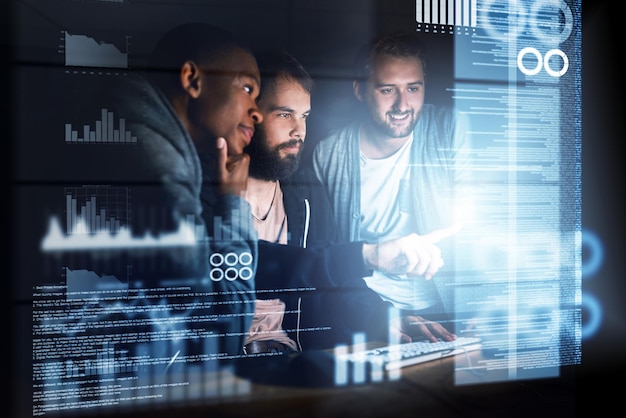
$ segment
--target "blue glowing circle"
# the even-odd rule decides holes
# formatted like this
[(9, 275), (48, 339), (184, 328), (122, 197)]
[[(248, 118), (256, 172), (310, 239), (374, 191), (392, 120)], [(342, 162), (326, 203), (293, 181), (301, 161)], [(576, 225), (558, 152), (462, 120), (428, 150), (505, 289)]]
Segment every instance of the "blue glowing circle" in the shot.
[[(569, 61), (565, 53), (559, 49), (552, 49), (545, 54), (544, 59), (544, 68), (547, 73), (553, 77), (560, 77), (566, 73), (569, 67)], [(555, 55), (560, 56), (563, 62), (561, 70), (553, 70), (550, 66), (549, 59)]]
[(558, 35), (558, 42), (559, 44), (565, 41), (571, 35), (574, 21), (572, 12), (569, 6), (562, 0), (539, 0), (534, 3), (530, 11), (531, 18), (529, 20), (529, 24), (532, 32), (537, 39), (542, 40), (547, 44), (552, 44), (555, 40), (553, 35), (548, 34), (544, 34), (537, 23), (541, 21), (538, 16), (541, 15), (541, 9), (551, 6), (558, 8), (563, 14), (564, 20), (563, 30)]
[(253, 272), (251, 268), (249, 267), (242, 267), (239, 271), (239, 275), (242, 280), (248, 280), (252, 278), (253, 276)]
[(230, 267), (225, 270), (225, 276), (226, 280), (231, 281), (233, 281), (237, 279), (239, 274), (238, 273), (238, 269), (237, 269), (233, 267)]
[(210, 276), (211, 280), (216, 281), (220, 281), (224, 277), (224, 273), (221, 269), (217, 268), (215, 268), (210, 270)]
[(218, 253), (212, 253), (209, 259), (210, 261), (211, 266), (216, 267), (218, 267), (222, 265), (224, 261), (224, 257), (222, 254)]
[(239, 263), (245, 266), (249, 265), (252, 263), (253, 259), (252, 254), (249, 252), (244, 252), (239, 255)]
[(603, 316), (602, 308), (600, 304), (595, 297), (587, 294), (582, 294), (582, 307), (587, 309), (589, 312), (589, 319), (587, 323), (582, 325), (582, 338), (586, 339), (593, 336), (598, 330)]
[[(498, 23), (492, 24), (489, 14), (499, 10), (494, 6), (495, 0), (486, 0), (482, 7), (484, 20), (483, 23), (483, 27), (486, 31), (488, 35), (495, 39), (507, 39), (511, 37), (517, 38), (522, 32), (526, 24), (526, 18), (525, 20), (526, 11), (523, 6), (519, 4), (519, 0), (515, 0), (511, 1), (507, 4), (508, 10), (503, 10), (504, 12), (508, 12), (509, 19), (506, 26), (507, 30), (514, 29), (509, 33), (502, 32), (498, 28)], [(515, 15), (515, 19), (511, 18)]]
[[(526, 75), (532, 76), (538, 74), (542, 67), (542, 56), (536, 48), (530, 47), (525, 47), (519, 51), (517, 58), (517, 65), (519, 70)], [(523, 59), (527, 53), (534, 55), (537, 61), (536, 67), (532, 69), (527, 69), (523, 63)]]
[(227, 266), (233, 266), (237, 264), (239, 260), (239, 256), (235, 253), (234, 252), (230, 252), (226, 254), (224, 258), (224, 261)]
[(588, 257), (583, 261), (581, 271), (583, 280), (584, 279), (591, 277), (596, 274), (603, 262), (604, 256), (604, 251), (602, 243), (596, 234), (588, 230), (583, 229), (582, 238), (582, 246), (587, 248)]

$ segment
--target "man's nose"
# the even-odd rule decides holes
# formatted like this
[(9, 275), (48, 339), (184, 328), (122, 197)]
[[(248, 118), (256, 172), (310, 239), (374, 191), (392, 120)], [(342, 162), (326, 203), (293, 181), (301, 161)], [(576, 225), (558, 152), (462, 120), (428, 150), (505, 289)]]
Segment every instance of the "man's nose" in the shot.
[(408, 95), (405, 91), (401, 91), (396, 95), (396, 100), (394, 104), (397, 109), (397, 110), (402, 111), (409, 109), (409, 102)]
[(249, 114), (253, 120), (255, 124), (261, 124), (263, 121), (263, 116), (261, 112), (256, 105), (249, 110)]
[(304, 140), (304, 139), (306, 135), (306, 123), (305, 119), (301, 118), (295, 118), (294, 126), (292, 132), (292, 136), (299, 139)]

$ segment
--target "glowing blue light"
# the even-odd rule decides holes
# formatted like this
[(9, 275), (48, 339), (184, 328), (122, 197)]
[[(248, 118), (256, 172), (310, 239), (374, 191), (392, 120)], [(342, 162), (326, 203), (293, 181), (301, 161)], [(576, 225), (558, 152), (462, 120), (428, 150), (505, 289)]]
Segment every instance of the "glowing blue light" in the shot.
[(589, 230), (583, 229), (582, 240), (582, 245), (587, 248), (587, 255), (583, 261), (582, 268), (582, 278), (586, 279), (593, 276), (599, 269), (603, 263), (604, 253), (604, 249), (602, 243), (596, 234)]
[(588, 311), (588, 319), (582, 327), (582, 338), (586, 339), (593, 336), (598, 330), (601, 322), (603, 314), (601, 305), (594, 296), (587, 294), (583, 294), (582, 299), (582, 307)]

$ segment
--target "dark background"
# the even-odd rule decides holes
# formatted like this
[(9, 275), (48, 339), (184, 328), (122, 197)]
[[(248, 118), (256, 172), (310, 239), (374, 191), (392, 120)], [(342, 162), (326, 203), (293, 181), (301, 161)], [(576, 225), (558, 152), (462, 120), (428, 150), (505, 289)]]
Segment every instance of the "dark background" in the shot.
[[(583, 132), (582, 191), (583, 201), (582, 214), (583, 228), (593, 232), (599, 237), (604, 249), (603, 263), (595, 275), (583, 279), (583, 294), (593, 295), (600, 301), (603, 311), (602, 321), (597, 333), (591, 338), (583, 340), (583, 358), (579, 374), (586, 379), (612, 373), (620, 374), (624, 371), (626, 347), (626, 302), (626, 278), (620, 264), (624, 259), (624, 188), (621, 156), (618, 151), (624, 138), (623, 128), (624, 114), (624, 83), (620, 82), (620, 57), (623, 47), (618, 40), (619, 16), (614, 9), (614, 3), (607, 1), (583, 1), (583, 60), (582, 71), (583, 113), (582, 128)], [(595, 383), (602, 384), (602, 379), (594, 379)]]
[[(542, 382), (523, 383), (525, 393), (533, 393), (535, 397), (515, 398), (515, 402), (527, 403), (527, 408), (539, 399), (537, 415), (542, 416), (539, 406), (575, 403), (580, 416), (587, 407), (606, 412), (611, 403), (619, 406), (626, 352), (626, 278), (618, 263), (623, 260), (624, 227), (622, 217), (624, 213), (621, 152), (624, 135), (621, 129), (624, 122), (624, 90), (619, 59), (624, 49), (618, 36), (621, 26), (616, 2), (605, 0), (584, 0), (583, 5), (583, 63), (582, 67), (583, 139), (583, 205), (582, 220), (583, 228), (599, 237), (603, 251), (602, 263), (594, 275), (583, 279), (583, 294), (595, 297), (600, 303), (602, 310), (601, 322), (596, 332), (583, 340), (583, 364), (564, 368), (562, 377)], [(386, 27), (397, 22), (399, 1), (378, 1), (371, 4), (378, 18), (374, 22), (367, 16), (357, 16), (347, 22), (339, 13), (336, 21), (329, 20), (327, 10), (310, 10), (311, 2), (279, 2), (273, 2), (277, 12), (277, 20), (264, 22), (267, 31), (258, 31), (256, 41), (260, 44), (269, 39), (274, 44), (284, 44), (287, 49), (307, 44), (306, 53), (298, 57), (320, 79), (329, 78), (320, 87), (321, 91), (343, 91), (350, 85), (329, 70), (343, 67), (347, 78), (352, 47), (359, 44), (368, 31), (363, 28)], [(25, 7), (21, 2), (2, 2), (0, 13), (2, 21), (1, 54), (6, 61), (2, 67), (0, 91), (5, 163), (2, 168), (7, 176), (9, 189), (5, 201), (10, 210), (4, 212), (5, 255), (8, 268), (3, 291), (3, 325), (8, 331), (13, 326), (11, 312), (14, 302), (11, 296), (15, 235), (20, 233), (12, 229), (15, 214), (12, 205), (16, 183), (25, 172), (16, 165), (12, 126), (15, 117), (14, 98), (19, 95), (11, 71), (14, 54), (13, 32), (16, 28), (11, 17), (12, 7)], [(486, 404), (493, 390), (492, 410), (506, 416), (516, 407), (494, 387), (481, 387)], [(331, 39), (336, 35), (338, 40), (331, 47), (319, 41), (306, 25), (317, 18), (327, 20), (326, 26), (315, 26)], [(3, 364), (1, 374), (6, 380), (3, 405), (10, 405), (12, 371), (10, 356)], [(336, 108), (325, 108), (316, 115), (320, 119), (340, 113), (339, 109), (349, 107), (350, 103), (335, 103)], [(164, 8), (159, 16), (151, 16), (153, 20), (166, 22), (171, 15)], [(29, 152), (35, 160), (45, 160), (47, 155), (32, 148)], [(7, 353), (13, 338), (9, 331), (3, 340)], [(583, 327), (596, 313), (583, 311)], [(119, 14), (116, 25), (132, 25)], [(550, 398), (556, 392), (562, 394), (564, 390), (572, 396)], [(408, 16), (406, 25), (413, 25), (412, 16)], [(353, 2), (347, 1), (345, 11), (349, 11)], [(340, 122), (330, 118), (326, 123), (331, 124)], [(167, 29), (160, 26), (155, 28), (160, 33)], [(589, 255), (583, 251), (583, 264)], [(78, 9), (84, 2), (74, 1)], [(234, 13), (231, 22), (238, 21)], [(315, 138), (315, 130), (309, 134)]]

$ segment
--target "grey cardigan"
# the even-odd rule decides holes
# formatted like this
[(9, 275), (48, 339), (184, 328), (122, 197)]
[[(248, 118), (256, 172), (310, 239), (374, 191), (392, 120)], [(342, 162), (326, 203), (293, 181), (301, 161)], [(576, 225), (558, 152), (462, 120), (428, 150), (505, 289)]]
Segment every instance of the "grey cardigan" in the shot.
[[(418, 230), (414, 231), (420, 235), (452, 224), (456, 211), (463, 208), (455, 208), (458, 191), (471, 185), (471, 179), (469, 163), (470, 137), (469, 125), (466, 117), (448, 108), (425, 104), (413, 133), (414, 139), (411, 150), (411, 171), (410, 180), (412, 209), (417, 219)], [(317, 176), (327, 190), (336, 219), (339, 241), (355, 241), (360, 239), (361, 207), (360, 202), (360, 157), (359, 132), (361, 125), (358, 120), (343, 128), (335, 131), (318, 143), (313, 153), (313, 165)], [(438, 284), (451, 280), (448, 274), (439, 274)], [(453, 272), (453, 264), (447, 260), (443, 271)], [(451, 295), (442, 295), (445, 305), (451, 304)], [(445, 258), (446, 244), (452, 249), (450, 241), (442, 244)]]

